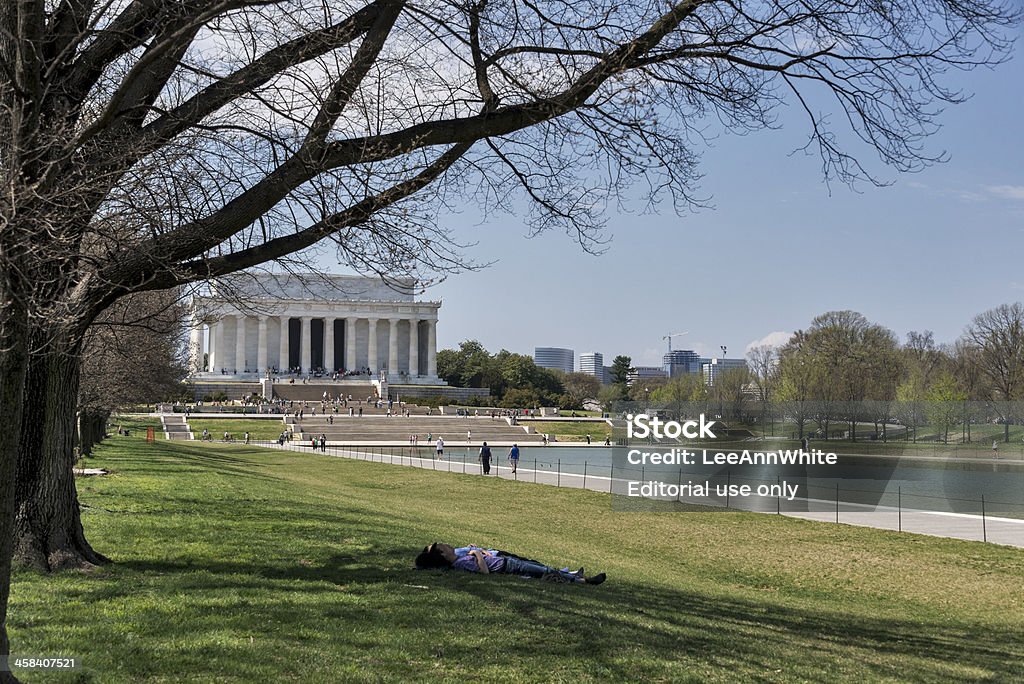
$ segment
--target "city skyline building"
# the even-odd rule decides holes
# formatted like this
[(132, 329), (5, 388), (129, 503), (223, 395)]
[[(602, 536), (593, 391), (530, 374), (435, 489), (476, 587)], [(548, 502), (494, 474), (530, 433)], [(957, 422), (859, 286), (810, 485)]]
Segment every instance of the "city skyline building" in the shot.
[(664, 368), (659, 366), (634, 366), (627, 377), (627, 385), (632, 386), (636, 381), (640, 380), (660, 378), (664, 378), (668, 377)]
[(610, 368), (603, 365), (603, 354), (599, 352), (584, 352), (579, 355), (579, 372), (594, 376), (603, 384), (610, 384)]
[(704, 358), (692, 350), (673, 350), (664, 355), (662, 361), (665, 372), (668, 377), (675, 377), (685, 374), (695, 374), (702, 372), (702, 365), (710, 360)]
[(715, 381), (721, 373), (730, 370), (747, 367), (747, 362), (743, 359), (712, 358), (702, 364), (701, 372), (703, 373), (705, 385), (714, 386)]
[(535, 347), (534, 354), (534, 361), (538, 367), (561, 370), (567, 373), (575, 372), (575, 353), (573, 349), (550, 347)]

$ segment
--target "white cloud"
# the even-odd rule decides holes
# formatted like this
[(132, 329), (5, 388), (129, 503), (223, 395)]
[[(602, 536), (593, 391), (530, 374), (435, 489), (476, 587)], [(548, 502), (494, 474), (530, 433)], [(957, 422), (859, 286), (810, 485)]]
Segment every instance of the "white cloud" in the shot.
[(986, 186), (986, 190), (993, 195), (1004, 199), (1019, 200), (1024, 200), (1024, 186), (1002, 185), (997, 186)]
[(747, 352), (756, 347), (765, 345), (773, 347), (778, 347), (784, 345), (792, 336), (793, 332), (780, 331), (776, 331), (770, 333), (762, 338), (753, 341), (748, 344), (745, 351)]
[(985, 202), (989, 200), (989, 197), (983, 193), (967, 190), (957, 189), (950, 191), (950, 194), (962, 201), (969, 202)]

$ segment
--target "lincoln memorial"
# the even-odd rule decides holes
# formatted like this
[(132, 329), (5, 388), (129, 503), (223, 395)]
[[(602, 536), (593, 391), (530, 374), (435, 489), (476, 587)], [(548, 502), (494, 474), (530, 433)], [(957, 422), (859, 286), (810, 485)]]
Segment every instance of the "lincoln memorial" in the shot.
[(192, 374), (195, 379), (229, 377), (254, 380), (271, 376), (325, 376), (357, 374), (383, 381), (406, 384), (436, 384), (436, 326), (441, 302), (415, 301), (416, 282), (400, 279), (390, 285), (369, 277), (307, 274), (248, 274), (243, 277), (235, 277), (193, 300), (191, 335)]

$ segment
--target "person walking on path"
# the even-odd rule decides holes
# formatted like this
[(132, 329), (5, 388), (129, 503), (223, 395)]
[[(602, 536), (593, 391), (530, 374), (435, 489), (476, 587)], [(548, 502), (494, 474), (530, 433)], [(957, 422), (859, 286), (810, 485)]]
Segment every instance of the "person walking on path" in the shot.
[(444, 442), (443, 438), (439, 436), (436, 443), (436, 456), (437, 460), (443, 460), (444, 448)]
[(998, 451), (998, 441), (994, 439), (992, 446), (992, 450), (995, 458), (997, 459), (999, 458)]
[(509, 452), (508, 457), (511, 466), (512, 474), (516, 474), (520, 453), (517, 444), (513, 444)]
[(486, 441), (484, 441), (479, 452), (479, 458), (482, 468), (482, 472), (485, 476), (490, 474), (491, 450)]

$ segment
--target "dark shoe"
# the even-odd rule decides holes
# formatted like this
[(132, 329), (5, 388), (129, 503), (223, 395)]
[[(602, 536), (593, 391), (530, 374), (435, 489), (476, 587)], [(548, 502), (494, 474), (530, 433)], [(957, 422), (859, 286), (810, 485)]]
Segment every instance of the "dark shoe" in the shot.
[(603, 583), (606, 579), (606, 573), (601, 573), (599, 574), (585, 579), (585, 583), (593, 585), (598, 585)]

